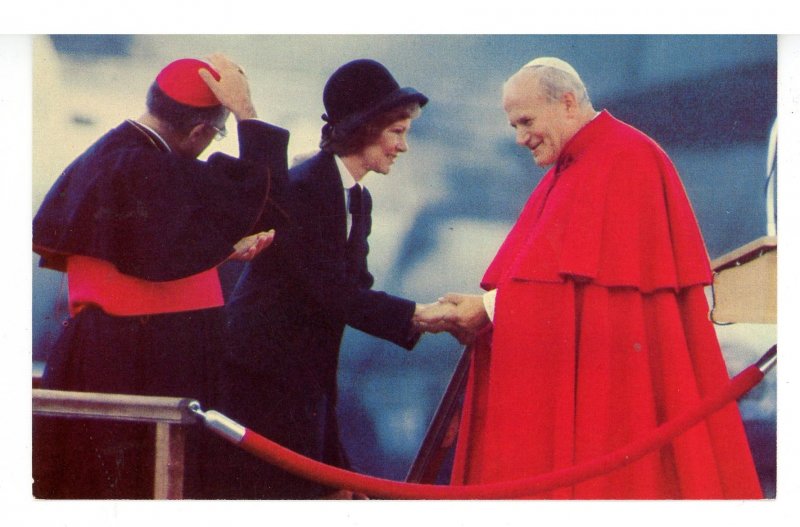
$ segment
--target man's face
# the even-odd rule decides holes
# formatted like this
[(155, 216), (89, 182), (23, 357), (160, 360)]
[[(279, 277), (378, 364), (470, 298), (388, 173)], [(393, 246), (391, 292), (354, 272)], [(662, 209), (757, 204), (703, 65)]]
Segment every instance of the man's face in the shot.
[(527, 72), (523, 72), (511, 78), (504, 87), (503, 104), (511, 126), (516, 130), (516, 143), (527, 148), (532, 152), (536, 164), (541, 167), (549, 166), (556, 162), (565, 144), (570, 138), (572, 134), (568, 126), (567, 105), (561, 101), (551, 100), (543, 94), (538, 81), (533, 75)]
[(189, 136), (181, 147), (178, 152), (186, 157), (195, 158), (199, 157), (211, 144), (215, 139), (220, 140), (227, 135), (226, 123), (230, 112), (226, 110), (221, 118), (216, 123), (199, 125)]
[(367, 146), (361, 151), (359, 155), (362, 165), (367, 171), (371, 171), (383, 174), (389, 173), (396, 157), (408, 150), (407, 137), (408, 132), (411, 126), (411, 118), (406, 118), (394, 122), (383, 130), (377, 140)]

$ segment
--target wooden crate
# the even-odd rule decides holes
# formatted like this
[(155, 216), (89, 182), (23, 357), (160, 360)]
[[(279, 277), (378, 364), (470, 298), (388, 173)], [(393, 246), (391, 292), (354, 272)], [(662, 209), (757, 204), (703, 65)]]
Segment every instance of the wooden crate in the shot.
[(713, 285), (714, 303), (711, 313), (712, 320), (717, 323), (754, 323), (775, 324), (777, 320), (777, 238), (773, 236), (765, 236), (743, 246), (712, 261), (711, 266), (715, 273)]

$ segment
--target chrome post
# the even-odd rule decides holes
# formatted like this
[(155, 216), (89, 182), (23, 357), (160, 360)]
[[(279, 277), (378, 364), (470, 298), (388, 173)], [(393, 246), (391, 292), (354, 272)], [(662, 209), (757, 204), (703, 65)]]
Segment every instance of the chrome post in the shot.
[(201, 406), (198, 401), (193, 401), (188, 406), (189, 410), (202, 420), (206, 427), (218, 435), (235, 444), (241, 443), (247, 429), (221, 413), (211, 410), (207, 412), (203, 411)]
[(771, 347), (757, 362), (756, 365), (761, 372), (765, 375), (777, 364), (777, 344)]

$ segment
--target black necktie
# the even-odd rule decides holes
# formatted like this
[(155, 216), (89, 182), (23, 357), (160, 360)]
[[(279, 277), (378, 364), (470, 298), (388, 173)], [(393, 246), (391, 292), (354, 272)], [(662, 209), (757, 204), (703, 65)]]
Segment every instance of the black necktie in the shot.
[(357, 236), (362, 236), (363, 219), (362, 198), (362, 190), (360, 186), (356, 184), (348, 190), (348, 209), (351, 215), (352, 223), (348, 239), (353, 239)]
[(348, 189), (349, 204), (348, 209), (353, 218), (354, 223), (355, 221), (355, 217), (362, 214), (362, 196), (361, 187), (357, 184)]

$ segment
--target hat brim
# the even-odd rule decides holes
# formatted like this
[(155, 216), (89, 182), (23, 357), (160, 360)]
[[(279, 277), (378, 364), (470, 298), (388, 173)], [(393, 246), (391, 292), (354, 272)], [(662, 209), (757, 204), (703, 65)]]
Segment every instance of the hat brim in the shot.
[(366, 124), (378, 115), (385, 112), (412, 102), (417, 102), (420, 107), (424, 107), (428, 101), (428, 97), (413, 88), (407, 87), (397, 89), (391, 93), (367, 110), (349, 115), (343, 120), (336, 124), (336, 128), (345, 133), (352, 131)]

